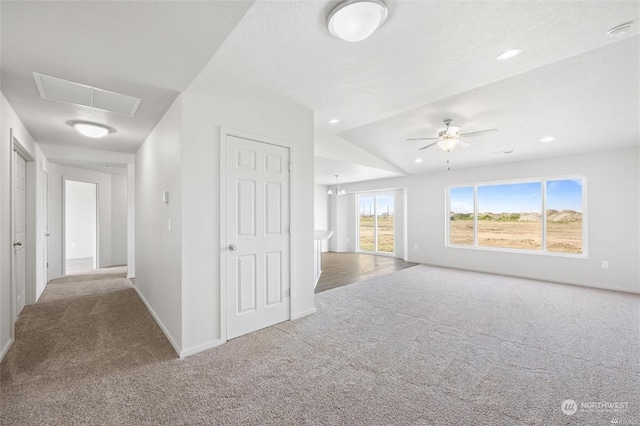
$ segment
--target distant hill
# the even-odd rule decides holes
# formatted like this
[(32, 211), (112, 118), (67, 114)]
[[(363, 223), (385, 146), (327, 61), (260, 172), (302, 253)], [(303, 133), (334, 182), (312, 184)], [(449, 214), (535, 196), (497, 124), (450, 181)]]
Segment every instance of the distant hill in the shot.
[(549, 209), (547, 212), (547, 221), (556, 222), (575, 222), (582, 221), (582, 213), (571, 210), (566, 210), (560, 211)]
[[(496, 213), (486, 212), (478, 214), (478, 220), (505, 222), (513, 222), (517, 221), (522, 222), (534, 222), (541, 221), (541, 217), (540, 213)], [(582, 221), (582, 213), (571, 210), (567, 210), (559, 211), (551, 209), (547, 209), (547, 221), (558, 223), (565, 222), (577, 222)], [(451, 212), (450, 214), (451, 220), (473, 220), (473, 214), (469, 213), (457, 213)]]

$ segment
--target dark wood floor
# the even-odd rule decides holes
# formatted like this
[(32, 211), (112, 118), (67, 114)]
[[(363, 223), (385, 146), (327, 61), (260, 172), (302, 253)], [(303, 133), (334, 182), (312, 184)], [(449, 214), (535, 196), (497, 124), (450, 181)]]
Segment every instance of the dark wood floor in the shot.
[(322, 254), (322, 273), (315, 290), (316, 293), (353, 283), (363, 281), (370, 278), (381, 276), (410, 267), (417, 265), (403, 260), (390, 257), (356, 253), (344, 253), (326, 252)]

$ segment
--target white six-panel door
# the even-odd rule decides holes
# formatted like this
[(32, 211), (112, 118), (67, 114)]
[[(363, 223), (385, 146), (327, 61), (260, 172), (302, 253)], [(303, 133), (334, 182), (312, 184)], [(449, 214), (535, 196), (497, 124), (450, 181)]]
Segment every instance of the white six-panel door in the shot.
[(290, 275), (289, 152), (288, 148), (230, 135), (226, 135), (226, 199), (227, 340), (290, 319)]
[(13, 247), (14, 251), (13, 262), (14, 262), (12, 271), (14, 275), (16, 294), (16, 319), (24, 307), (26, 302), (26, 207), (26, 160), (14, 151), (14, 206), (14, 232)]

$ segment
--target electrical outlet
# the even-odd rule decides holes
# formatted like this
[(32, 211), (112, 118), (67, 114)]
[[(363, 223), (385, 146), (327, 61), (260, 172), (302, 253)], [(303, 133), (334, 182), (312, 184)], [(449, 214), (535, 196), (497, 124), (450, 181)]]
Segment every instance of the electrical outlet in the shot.
[(609, 267), (609, 262), (607, 261), (602, 261), (602, 268), (604, 269), (608, 269)]

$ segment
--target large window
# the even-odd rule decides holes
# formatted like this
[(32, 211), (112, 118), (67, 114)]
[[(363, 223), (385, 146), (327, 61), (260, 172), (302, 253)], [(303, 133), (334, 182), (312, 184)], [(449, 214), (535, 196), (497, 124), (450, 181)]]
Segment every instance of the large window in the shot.
[(584, 179), (578, 178), (491, 184), (478, 184), (449, 188), (448, 195), (449, 218), (448, 225), (448, 244), (452, 246), (467, 246), (479, 248), (493, 248), (536, 251), (550, 253), (585, 254), (583, 231)]
[(394, 194), (376, 194), (374, 195), (360, 195), (358, 198), (358, 219), (359, 224), (358, 247), (360, 252), (381, 253), (393, 254), (395, 250), (394, 244), (395, 240), (394, 219)]

